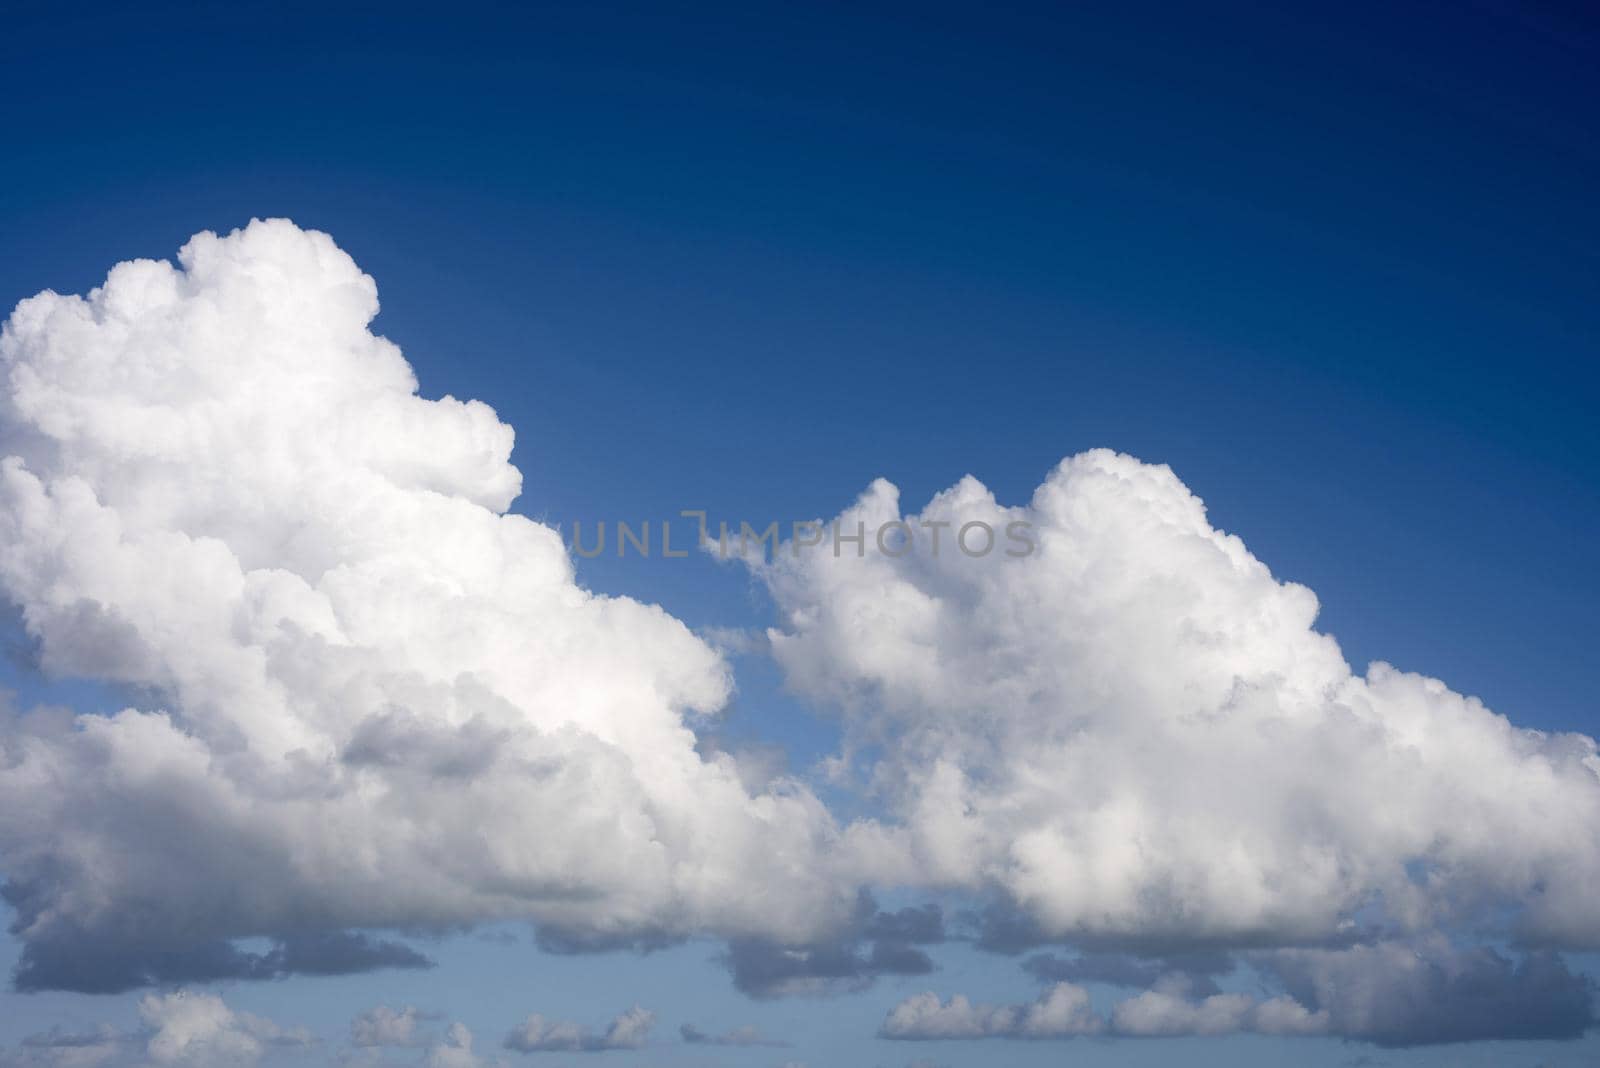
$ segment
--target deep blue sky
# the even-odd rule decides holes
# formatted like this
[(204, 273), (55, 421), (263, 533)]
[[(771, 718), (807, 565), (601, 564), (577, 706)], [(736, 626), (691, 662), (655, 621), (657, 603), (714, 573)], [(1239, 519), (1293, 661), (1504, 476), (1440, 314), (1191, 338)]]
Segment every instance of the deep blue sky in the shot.
[[(969, 471), (1017, 504), (1062, 456), (1101, 444), (1169, 464), (1278, 575), (1311, 585), (1353, 664), (1377, 658), (1440, 677), (1527, 725), (1600, 732), (1592, 645), (1600, 578), (1591, 547), (1600, 522), (1597, 349), (1600, 345), (1600, 21), (1580, 5), (1330, 5), (1295, 15), (1276, 5), (1042, 8), (699, 5), (693, 17), (596, 5), (517, 10), (148, 5), (27, 4), (9, 8), (0, 76), (0, 304), (48, 287), (81, 293), (119, 259), (171, 255), (189, 234), (277, 214), (330, 232), (378, 282), (385, 308), (377, 323), (417, 367), (425, 393), (481, 397), (517, 428), (526, 512), (555, 521), (668, 517), (687, 506), (759, 521), (833, 514), (876, 475), (891, 479), (913, 507)], [(580, 569), (594, 587), (656, 599), (695, 625), (760, 626), (767, 610), (739, 574), (707, 564), (606, 560)], [(804, 756), (826, 733), (794, 721), (757, 670), (745, 687)], [(377, 999), (388, 979), (339, 980), (338, 1014)], [(721, 990), (704, 995), (733, 1025), (753, 1016)]]

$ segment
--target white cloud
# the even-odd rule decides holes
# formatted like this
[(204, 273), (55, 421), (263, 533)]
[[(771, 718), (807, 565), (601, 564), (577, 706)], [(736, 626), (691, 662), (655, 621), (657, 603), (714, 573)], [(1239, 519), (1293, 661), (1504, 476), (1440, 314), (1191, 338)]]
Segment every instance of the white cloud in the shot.
[(1311, 1035), (1327, 1032), (1329, 1024), (1327, 1012), (1313, 1013), (1292, 999), (1282, 996), (1261, 1000), (1245, 993), (1218, 993), (1196, 999), (1191, 997), (1189, 980), (1174, 978), (1114, 1005), (1111, 1015), (1112, 1028), (1119, 1035), (1144, 1037), (1213, 1036), (1244, 1032), (1281, 1035)]
[(959, 994), (943, 1002), (932, 991), (916, 995), (893, 1007), (880, 1030), (881, 1037), (904, 1040), (929, 1040), (994, 1038), (1048, 1039), (1098, 1034), (1104, 1029), (1104, 1020), (1093, 1011), (1085, 988), (1065, 982), (1052, 985), (1036, 1001), (1022, 1005), (998, 1005), (976, 1004)]
[(421, 1042), (419, 1027), (424, 1015), (415, 1007), (409, 1006), (397, 1010), (382, 1004), (358, 1015), (351, 1023), (351, 1043), (359, 1047), (405, 1047), (417, 1045)]
[(219, 996), (183, 991), (166, 995), (146, 995), (139, 1003), (140, 1018), (151, 1033), (146, 1044), (146, 1054), (153, 1064), (210, 1068), (225, 1065), (254, 1065), (271, 1046), (307, 1046), (313, 1041), (304, 1029), (289, 1029), (256, 1015), (230, 1009)]
[(473, 1051), (474, 1037), (469, 1029), (461, 1022), (453, 1022), (447, 1029), (443, 1039), (429, 1046), (423, 1061), (425, 1068), (488, 1068), (489, 1064), (504, 1065), (504, 1060), (489, 1062)]
[[(1591, 738), (1526, 731), (1436, 681), (1378, 664), (1354, 676), (1333, 639), (1314, 630), (1318, 601), (1306, 587), (1279, 582), (1238, 540), (1211, 527), (1202, 504), (1168, 469), (1098, 450), (1063, 461), (1024, 507), (1004, 508), (971, 477), (939, 495), (919, 514), (902, 517), (895, 487), (879, 480), (839, 520), (846, 530), (906, 519), (918, 540), (904, 555), (784, 549), (760, 569), (783, 614), (771, 645), (794, 687), (846, 711), (845, 767), (857, 767), (903, 822), (899, 850), (882, 849), (878, 874), (885, 879), (999, 893), (1025, 911), (1041, 937), (1257, 944), (1345, 937), (1361, 909), (1409, 931), (1518, 909), (1522, 934), (1574, 946), (1600, 944), (1600, 767)], [(970, 557), (951, 549), (951, 532), (979, 520), (1002, 532), (1010, 522), (1030, 522), (1039, 547), (1031, 555)], [(947, 523), (937, 558), (925, 522)]]
[(789, 779), (752, 795), (731, 756), (698, 754), (686, 716), (717, 711), (730, 691), (725, 663), (661, 609), (582, 591), (556, 531), (505, 510), (520, 489), (509, 429), (482, 403), (423, 399), (399, 349), (369, 332), (377, 288), (328, 237), (276, 220), (189, 241), (178, 262), (123, 262), (87, 298), (43, 293), (18, 305), (0, 342), (0, 592), (18, 605), (47, 671), (108, 681), (151, 696), (114, 716), (7, 716), (0, 728), (0, 853), (25, 950), (19, 985), (100, 989), (244, 973), (223, 942), (242, 933), (454, 925), (498, 918), (529, 919), (596, 944), (697, 933), (812, 939), (849, 915), (854, 893), (830, 867), (836, 830), (819, 801)]
[(284, 1026), (260, 1016), (231, 1008), (217, 995), (180, 989), (169, 994), (148, 994), (137, 1002), (141, 1028), (125, 1032), (106, 1023), (88, 1032), (69, 1032), (58, 1029), (27, 1036), (13, 1053), (0, 1050), (0, 1068), (97, 1068), (114, 1065), (136, 1065), (140, 1068), (225, 1068), (251, 1068), (273, 1049), (303, 1050), (316, 1044), (312, 1035), (304, 1028)]
[(597, 1052), (611, 1050), (639, 1049), (645, 1045), (656, 1014), (637, 1005), (619, 1014), (600, 1034), (589, 1031), (575, 1023), (548, 1019), (540, 1014), (530, 1014), (523, 1023), (508, 1035), (504, 1043), (505, 1048), (520, 1052), (559, 1051), (576, 1052)]
[(1290, 998), (1281, 996), (1263, 1001), (1243, 993), (1219, 993), (1195, 1000), (1188, 996), (1186, 982), (1163, 983), (1114, 1005), (1108, 1019), (1093, 1009), (1087, 989), (1069, 982), (1052, 984), (1035, 1002), (1013, 1005), (976, 1004), (960, 993), (944, 1001), (931, 991), (907, 998), (890, 1010), (879, 1032), (882, 1038), (924, 1041), (992, 1038), (1013, 1039), (1061, 1039), (1100, 1035), (1137, 1037), (1215, 1036), (1249, 1031), (1282, 1035), (1308, 1035), (1328, 1032), (1328, 1013), (1312, 1013)]
[[(1015, 910), (1020, 937), (1135, 950), (1145, 965), (1082, 957), (1059, 968), (1130, 976), (1200, 948), (1265, 947), (1255, 964), (1290, 993), (1267, 999), (1159, 984), (1097, 1015), (1072, 981), (1023, 1006), (912, 997), (884, 1023), (891, 1037), (1330, 1032), (1392, 1045), (1475, 1036), (1499, 1012), (1501, 1037), (1568, 1035), (1589, 1026), (1588, 986), (1554, 956), (1453, 949), (1425, 932), (1513, 916), (1519, 937), (1565, 948), (1600, 945), (1600, 761), (1591, 738), (1524, 731), (1441, 683), (1379, 664), (1352, 674), (1305, 587), (1277, 581), (1167, 469), (1101, 450), (1065, 460), (1024, 507), (1004, 508), (970, 478), (904, 517), (894, 487), (880, 480), (841, 518), (845, 528), (907, 520), (915, 542), (902, 556), (817, 548), (756, 566), (784, 615), (766, 642), (796, 688), (843, 710), (847, 743), (834, 768), (859, 773), (894, 821), (839, 827), (818, 799), (770, 759), (737, 759), (689, 727), (721, 709), (732, 685), (720, 653), (656, 607), (582, 591), (557, 532), (507, 510), (520, 489), (510, 430), (483, 403), (425, 399), (398, 348), (369, 332), (377, 288), (328, 237), (279, 221), (192, 239), (172, 264), (125, 262), (85, 298), (45, 293), (19, 304), (0, 336), (0, 593), (17, 608), (47, 672), (120, 686), (132, 706), (112, 716), (0, 710), (0, 865), (24, 950), (16, 981), (24, 988), (119, 989), (163, 981), (428, 964), (410, 948), (345, 929), (439, 929), (505, 918), (539, 923), (542, 945), (581, 949), (716, 934), (740, 988), (756, 994), (858, 988), (877, 974), (930, 972), (943, 925), (907, 910), (890, 926), (860, 911), (860, 881), (985, 893)], [(203, 995), (146, 1000), (151, 1058), (249, 1061), (286, 1034)], [(599, 1033), (534, 1015), (507, 1042), (517, 1049), (637, 1048), (654, 1017), (636, 1008)], [(1030, 523), (1037, 552), (972, 558), (952, 548), (956, 530)], [(378, 1009), (351, 1025), (358, 1046), (421, 1045), (413, 1010)], [(459, 1023), (424, 1053), (436, 1065), (482, 1063)], [(1348, 943), (1374, 918), (1407, 941), (1273, 953), (1271, 946)], [(102, 1044), (61, 1042), (50, 1058), (94, 1058)], [(266, 933), (278, 946), (252, 957), (229, 940)], [(937, 558), (925, 523), (945, 524)]]

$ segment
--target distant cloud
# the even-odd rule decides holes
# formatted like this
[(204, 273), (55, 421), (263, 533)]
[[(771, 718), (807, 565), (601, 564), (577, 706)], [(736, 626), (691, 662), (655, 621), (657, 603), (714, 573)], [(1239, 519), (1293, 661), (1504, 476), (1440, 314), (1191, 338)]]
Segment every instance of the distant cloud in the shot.
[(0, 1051), (0, 1068), (97, 1068), (137, 1064), (141, 1068), (252, 1068), (273, 1049), (306, 1049), (316, 1042), (305, 1028), (283, 1026), (264, 1017), (230, 1008), (218, 995), (182, 990), (165, 995), (146, 994), (137, 1004), (141, 1029), (122, 1032), (108, 1025), (89, 1032), (64, 1032), (59, 1029), (27, 1036), (15, 1052)]
[(734, 1047), (779, 1047), (788, 1045), (788, 1043), (766, 1037), (760, 1030), (752, 1026), (742, 1026), (720, 1033), (709, 1033), (690, 1023), (680, 1025), (680, 1037), (686, 1044)]
[(176, 1065), (209, 1068), (229, 1064), (255, 1064), (271, 1046), (307, 1046), (313, 1043), (310, 1034), (302, 1028), (287, 1028), (250, 1013), (233, 1011), (218, 996), (191, 992), (180, 992), (168, 995), (146, 995), (139, 1003), (140, 1017), (152, 1032), (146, 1046), (147, 1055), (156, 1065)]
[(474, 1037), (470, 1029), (460, 1022), (454, 1022), (447, 1028), (443, 1038), (428, 1047), (423, 1062), (425, 1068), (487, 1068), (492, 1064), (498, 1066), (505, 1064), (502, 1060), (488, 1061), (474, 1051)]
[(1104, 1022), (1092, 1009), (1087, 991), (1071, 983), (1059, 983), (1047, 990), (1037, 1001), (1022, 1005), (992, 1005), (973, 1003), (961, 994), (944, 1001), (931, 992), (913, 996), (892, 1009), (879, 1032), (881, 1037), (902, 1040), (932, 1040), (994, 1038), (1050, 1039), (1099, 1034), (1104, 1030)]
[[(1240, 992), (1201, 993), (1183, 972), (1167, 973), (1151, 988), (1115, 1003), (1105, 1018), (1089, 1009), (1087, 991), (1068, 982), (1056, 983), (1036, 1003), (1000, 1006), (977, 1004), (958, 994), (945, 1002), (931, 992), (906, 999), (890, 1011), (880, 1032), (883, 1037), (922, 1040), (972, 1038), (1061, 1038), (1092, 1034), (1137, 1038), (1197, 1037), (1249, 1033), (1283, 1036), (1329, 1036), (1393, 1047), (1483, 1040), (1576, 1039), (1596, 1025), (1593, 981), (1572, 973), (1552, 954), (1535, 952), (1516, 963), (1487, 948), (1457, 950), (1436, 937), (1414, 945), (1386, 942), (1337, 950), (1278, 950), (1251, 956), (1261, 972), (1282, 982), (1288, 993), (1262, 997)], [(1045, 1020), (1068, 1021), (1051, 1027)]]
[(426, 1017), (417, 1008), (410, 1006), (398, 1009), (380, 1005), (358, 1015), (351, 1023), (351, 1043), (358, 1047), (408, 1047), (418, 1045), (423, 1041), (418, 1027)]
[(614, 1050), (638, 1049), (644, 1047), (656, 1017), (651, 1011), (635, 1006), (620, 1014), (601, 1032), (591, 1032), (571, 1022), (548, 1019), (540, 1014), (532, 1014), (505, 1038), (504, 1048), (519, 1052), (596, 1052)]
[(1313, 1013), (1289, 997), (1280, 996), (1262, 1000), (1244, 993), (1216, 993), (1197, 997), (1183, 979), (1166, 979), (1153, 988), (1115, 1004), (1111, 1016), (1111, 1030), (1118, 1035), (1138, 1037), (1213, 1036), (1247, 1032), (1278, 1035), (1311, 1035), (1327, 1033), (1330, 1025), (1326, 1013)]
[(108, 1026), (85, 1032), (68, 1032), (56, 1029), (23, 1037), (18, 1049), (9, 1052), (0, 1047), (0, 1068), (108, 1068), (119, 1061), (124, 1061), (133, 1048), (136, 1036), (123, 1034)]

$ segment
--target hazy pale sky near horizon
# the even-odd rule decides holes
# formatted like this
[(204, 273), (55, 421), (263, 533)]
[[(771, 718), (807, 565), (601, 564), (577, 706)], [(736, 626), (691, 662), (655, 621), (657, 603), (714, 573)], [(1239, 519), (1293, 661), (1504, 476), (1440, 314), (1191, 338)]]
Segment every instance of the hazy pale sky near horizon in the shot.
[[(0, 175), (0, 591), (8, 636), (0, 708), (1, 1066), (191, 1064), (1027, 1065), (1266, 1064), (1589, 1064), (1600, 907), (1600, 715), (1592, 693), (1599, 248), (1596, 20), (1578, 6), (1119, 8), (793, 7), (421, 9), (249, 4), (10, 8)], [(715, 522), (1028, 523), (1039, 550), (1022, 558), (781, 552), (771, 563), (565, 553), (573, 524), (659, 523), (704, 508)]]

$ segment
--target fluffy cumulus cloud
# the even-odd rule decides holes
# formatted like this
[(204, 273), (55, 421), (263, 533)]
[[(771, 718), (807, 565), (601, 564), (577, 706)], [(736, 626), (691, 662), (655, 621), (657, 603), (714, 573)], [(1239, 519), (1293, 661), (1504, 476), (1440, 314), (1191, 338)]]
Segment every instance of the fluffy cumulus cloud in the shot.
[[(837, 521), (844, 531), (867, 530), (866, 549), (786, 545), (757, 567), (783, 613), (770, 645), (796, 688), (843, 711), (847, 740), (840, 773), (856, 770), (900, 820), (900, 849), (881, 852), (881, 877), (1000, 894), (1042, 939), (1158, 944), (1304, 944), (1349, 937), (1357, 923), (1381, 922), (1403, 932), (1512, 914), (1519, 937), (1574, 947), (1600, 944), (1600, 764), (1591, 738), (1526, 731), (1441, 683), (1378, 663), (1355, 675), (1332, 638), (1315, 630), (1318, 601), (1306, 587), (1277, 580), (1238, 538), (1212, 528), (1203, 505), (1169, 470), (1102, 449), (1064, 460), (1024, 506), (1004, 507), (972, 477), (936, 496), (920, 513), (903, 515), (894, 486), (879, 480)], [(1035, 549), (1003, 538), (987, 556), (960, 552), (955, 537), (973, 522), (1000, 532), (1022, 522)], [(898, 521), (913, 541), (878, 551), (871, 532)], [(966, 544), (984, 546), (977, 526)]]
[[(23, 988), (119, 989), (161, 981), (427, 963), (404, 946), (337, 933), (350, 928), (440, 928), (497, 918), (529, 919), (578, 944), (614, 944), (700, 933), (807, 941), (850, 917), (854, 891), (829, 868), (838, 832), (814, 796), (787, 778), (753, 794), (730, 757), (697, 751), (692, 718), (716, 713), (730, 689), (720, 656), (659, 608), (581, 590), (557, 532), (506, 510), (520, 489), (510, 430), (484, 403), (425, 399), (398, 348), (368, 329), (378, 307), (375, 284), (325, 235), (269, 220), (225, 236), (198, 234), (172, 262), (122, 262), (86, 297), (42, 293), (19, 304), (0, 334), (0, 593), (17, 608), (45, 672), (106, 682), (129, 696), (115, 714), (11, 713), (0, 724), (0, 869), (24, 952), (15, 980)], [(282, 940), (272, 960), (242, 956), (229, 939), (262, 932)]]
[(425, 1017), (415, 1006), (409, 1006), (399, 1009), (380, 1005), (358, 1015), (352, 1022), (350, 1032), (351, 1045), (362, 1048), (415, 1046), (421, 1042), (420, 1025)]
[(461, 1022), (454, 1022), (447, 1028), (443, 1037), (428, 1047), (423, 1062), (424, 1068), (488, 1068), (492, 1065), (502, 1068), (505, 1062), (499, 1059), (489, 1060), (474, 1051), (474, 1034)]
[(101, 1066), (139, 1065), (143, 1068), (251, 1068), (274, 1049), (305, 1049), (315, 1043), (306, 1029), (286, 1027), (258, 1015), (232, 1009), (219, 996), (195, 991), (179, 991), (163, 995), (146, 995), (137, 1003), (141, 1028), (124, 1032), (106, 1025), (91, 1032), (73, 1033), (56, 1030), (28, 1036), (14, 1053), (0, 1052), (0, 1065), (4, 1068), (97, 1068)]
[(271, 1046), (310, 1046), (312, 1039), (305, 1030), (286, 1028), (259, 1016), (231, 1009), (216, 995), (182, 991), (162, 996), (147, 995), (139, 1003), (140, 1017), (151, 1032), (145, 1049), (150, 1061), (157, 1065), (192, 1066), (249, 1065), (259, 1060)]
[(1186, 981), (1162, 981), (1156, 987), (1116, 1003), (1108, 1017), (1092, 1008), (1089, 991), (1071, 982), (1054, 983), (1034, 1002), (1016, 1005), (976, 1004), (959, 994), (943, 1001), (932, 991), (908, 998), (892, 1008), (879, 1031), (882, 1038), (920, 1041), (992, 1038), (1015, 1039), (1061, 1039), (1100, 1035), (1135, 1037), (1209, 1036), (1247, 1032), (1281, 1035), (1306, 1035), (1327, 1033), (1327, 1013), (1315, 1014), (1285, 995), (1263, 1000), (1241, 993), (1221, 993), (1193, 999)]
[[(13, 980), (22, 989), (120, 990), (149, 984), (432, 965), (392, 935), (509, 919), (533, 921), (542, 947), (568, 953), (715, 936), (737, 987), (755, 996), (859, 989), (879, 975), (933, 972), (929, 947), (958, 936), (1004, 953), (1053, 946), (1024, 965), (1048, 986), (1037, 1002), (1000, 1006), (924, 993), (894, 1008), (882, 1031), (892, 1038), (1329, 1033), (1384, 1045), (1582, 1034), (1593, 1022), (1593, 989), (1555, 954), (1600, 943), (1600, 759), (1591, 738), (1525, 730), (1439, 682), (1377, 663), (1357, 674), (1316, 624), (1316, 596), (1271, 574), (1168, 469), (1102, 450), (1066, 459), (1023, 506), (1004, 506), (970, 477), (905, 515), (893, 485), (877, 481), (836, 522), (863, 540), (782, 545), (769, 560), (745, 554), (781, 613), (765, 643), (795, 689), (839, 713), (844, 746), (826, 766), (836, 783), (862, 786), (878, 819), (842, 826), (780, 760), (742, 760), (717, 745), (715, 719), (732, 687), (722, 654), (657, 607), (584, 591), (556, 531), (509, 510), (520, 489), (510, 431), (484, 403), (425, 398), (399, 349), (371, 331), (377, 287), (327, 236), (279, 220), (193, 238), (172, 262), (123, 262), (85, 297), (42, 293), (19, 304), (0, 333), (0, 591), (48, 675), (96, 680), (114, 708), (0, 710), (0, 887), (23, 951)], [(146, 1000), (142, 1056), (172, 1064), (246, 1062), (293, 1036), (199, 995)], [(414, 1010), (373, 1009), (351, 1028), (359, 1056), (407, 1045), (436, 1065), (485, 1064), (464, 1026), (425, 1036)], [(654, 1018), (635, 1009), (598, 1032), (533, 1016), (506, 1041), (511, 1050), (638, 1048)], [(948, 930), (937, 906), (882, 910), (862, 886), (944, 894), (976, 908), (971, 933)], [(128, 1036), (41, 1035), (24, 1063), (96, 1063)], [(1260, 995), (1222, 989), (1240, 959), (1265, 983)], [(1083, 983), (1135, 991), (1096, 1012)], [(687, 1028), (686, 1041), (739, 1043)]]
[(503, 1047), (518, 1052), (594, 1052), (639, 1049), (647, 1043), (655, 1018), (654, 1012), (635, 1006), (618, 1015), (602, 1032), (589, 1031), (575, 1023), (549, 1019), (537, 1013), (532, 1014), (506, 1037)]
[(1326, 1012), (1312, 1012), (1293, 999), (1282, 995), (1263, 1000), (1244, 993), (1216, 993), (1196, 997), (1187, 978), (1169, 977), (1159, 980), (1154, 987), (1114, 1005), (1110, 1023), (1116, 1034), (1139, 1037), (1211, 1036), (1244, 1032), (1280, 1035), (1307, 1035), (1327, 1033), (1329, 1021)]
[(1052, 986), (1034, 1002), (1022, 1005), (980, 1005), (959, 994), (945, 1001), (930, 992), (911, 997), (892, 1008), (880, 1031), (881, 1037), (902, 1040), (921, 1040), (1003, 1038), (1052, 1039), (1099, 1034), (1104, 1030), (1104, 1019), (1093, 1010), (1087, 989), (1065, 981)]

